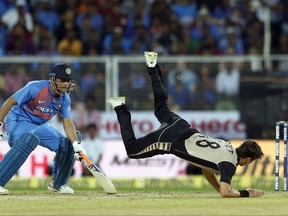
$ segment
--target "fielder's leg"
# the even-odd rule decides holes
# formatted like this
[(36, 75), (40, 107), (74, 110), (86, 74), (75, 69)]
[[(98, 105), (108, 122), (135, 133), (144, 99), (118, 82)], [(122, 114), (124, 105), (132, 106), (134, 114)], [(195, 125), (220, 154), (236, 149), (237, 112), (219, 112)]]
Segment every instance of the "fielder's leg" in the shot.
[(168, 95), (163, 83), (162, 75), (160, 67), (157, 63), (157, 53), (153, 52), (145, 52), (145, 56), (147, 68), (147, 70), (151, 78), (154, 96), (155, 111), (154, 112), (158, 120), (161, 124), (165, 122), (172, 123), (176, 120), (180, 118), (179, 116), (174, 113), (168, 108), (167, 103)]
[(0, 163), (0, 186), (5, 186), (8, 181), (9, 181), (22, 165), (26, 160), (32, 151), (36, 148), (40, 141), (38, 137), (31, 133), (25, 133), (17, 139), (15, 140), (14, 144), (10, 150), (6, 153)]
[(165, 127), (162, 127), (155, 131), (149, 134), (144, 137), (137, 139), (135, 137), (134, 131), (132, 127), (131, 120), (131, 115), (125, 104), (125, 97), (113, 97), (111, 98), (107, 98), (107, 102), (113, 107), (117, 115), (117, 118), (120, 125), (120, 129), (122, 138), (124, 143), (127, 154), (129, 158), (142, 158), (151, 157), (155, 155), (161, 154), (165, 154), (169, 153), (170, 149), (170, 144), (161, 142), (160, 138), (163, 130), (165, 130)]
[(166, 140), (171, 140), (171, 138), (162, 136), (163, 131), (164, 131), (170, 126), (167, 124), (164, 125), (157, 130), (150, 133), (143, 137), (136, 139), (132, 126), (131, 121), (131, 115), (126, 106), (127, 105), (116, 106), (114, 109), (117, 115), (117, 118), (120, 125), (121, 134), (125, 147), (128, 157), (134, 159), (151, 157), (155, 155), (164, 154), (169, 154), (171, 147), (171, 142), (166, 142)]

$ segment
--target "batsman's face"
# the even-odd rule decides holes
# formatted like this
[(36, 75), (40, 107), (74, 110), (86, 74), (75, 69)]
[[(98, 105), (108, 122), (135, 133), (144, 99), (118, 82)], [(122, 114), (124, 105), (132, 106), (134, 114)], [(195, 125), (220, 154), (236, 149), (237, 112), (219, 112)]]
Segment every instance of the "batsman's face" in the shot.
[(60, 93), (64, 93), (68, 91), (73, 81), (72, 80), (58, 79), (57, 77), (56, 81), (57, 87)]
[(60, 79), (56, 79), (56, 83), (59, 90), (60, 92), (61, 90), (61, 93), (67, 92), (69, 85), (71, 81), (69, 80)]

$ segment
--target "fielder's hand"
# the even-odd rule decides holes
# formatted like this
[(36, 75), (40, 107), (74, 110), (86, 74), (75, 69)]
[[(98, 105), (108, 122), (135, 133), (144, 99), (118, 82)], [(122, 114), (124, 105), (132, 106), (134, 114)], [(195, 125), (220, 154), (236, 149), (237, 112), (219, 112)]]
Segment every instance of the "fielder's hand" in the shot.
[(0, 141), (3, 137), (3, 124), (4, 123), (0, 122)]
[(75, 161), (76, 160), (82, 161), (83, 158), (81, 157), (79, 153), (81, 152), (85, 154), (86, 155), (87, 155), (86, 151), (81, 145), (78, 141), (76, 141), (72, 143), (74, 151), (75, 152), (74, 157)]
[(256, 189), (249, 189), (251, 188), (247, 189), (247, 190), (249, 193), (249, 197), (260, 197), (264, 195), (264, 191)]

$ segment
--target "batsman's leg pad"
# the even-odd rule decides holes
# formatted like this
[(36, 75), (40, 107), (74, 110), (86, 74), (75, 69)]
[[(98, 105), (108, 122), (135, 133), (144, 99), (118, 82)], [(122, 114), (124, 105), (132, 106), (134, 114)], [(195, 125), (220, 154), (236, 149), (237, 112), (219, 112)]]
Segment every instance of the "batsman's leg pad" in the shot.
[(26, 160), (30, 154), (37, 146), (40, 142), (39, 138), (35, 135), (31, 133), (24, 133), (21, 137), (16, 140), (13, 146), (4, 156), (0, 163), (0, 186), (4, 186), (9, 181), (22, 165)]
[[(66, 184), (71, 173), (74, 165), (75, 160), (74, 157), (74, 150), (72, 145), (68, 138), (65, 138), (62, 142), (56, 155), (54, 160), (53, 175), (53, 187), (58, 190), (61, 186)], [(77, 132), (78, 139), (81, 140), (82, 137), (80, 132)]]

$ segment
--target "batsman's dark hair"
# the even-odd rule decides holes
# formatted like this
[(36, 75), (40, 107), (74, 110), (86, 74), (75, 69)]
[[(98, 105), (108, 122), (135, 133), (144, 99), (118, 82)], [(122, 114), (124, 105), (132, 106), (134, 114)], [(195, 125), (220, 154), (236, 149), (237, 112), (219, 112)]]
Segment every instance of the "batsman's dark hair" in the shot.
[(253, 159), (252, 160), (258, 159), (262, 159), (262, 158), (264, 155), (262, 151), (260, 146), (259, 145), (256, 141), (252, 140), (248, 139), (250, 140), (246, 140), (237, 148), (236, 149), (237, 152), (240, 157), (245, 158), (249, 157)]

